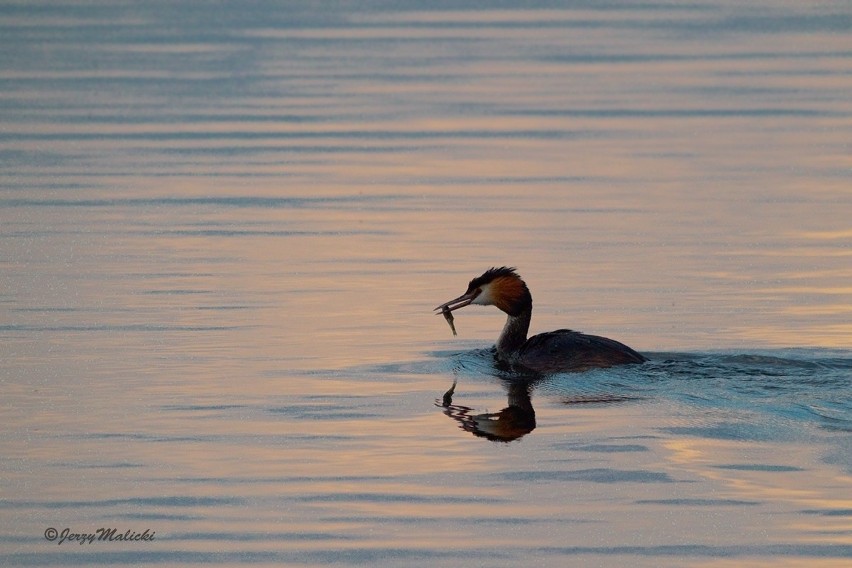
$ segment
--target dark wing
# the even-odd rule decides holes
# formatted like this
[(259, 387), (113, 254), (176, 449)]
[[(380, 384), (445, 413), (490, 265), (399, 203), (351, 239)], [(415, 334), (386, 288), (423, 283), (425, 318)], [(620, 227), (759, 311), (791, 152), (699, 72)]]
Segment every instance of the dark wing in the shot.
[(594, 368), (602, 368), (625, 364), (645, 362), (646, 358), (627, 346), (617, 341), (603, 337), (584, 334), (567, 328), (532, 336), (520, 349), (519, 358), (522, 365), (538, 372), (580, 371)]

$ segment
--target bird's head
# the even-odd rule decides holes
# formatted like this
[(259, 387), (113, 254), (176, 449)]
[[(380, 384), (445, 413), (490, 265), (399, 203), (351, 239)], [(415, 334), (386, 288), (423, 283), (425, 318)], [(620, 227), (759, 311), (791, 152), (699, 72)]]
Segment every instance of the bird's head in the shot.
[(530, 293), (526, 285), (514, 268), (505, 267), (491, 268), (480, 276), (470, 280), (466, 293), (437, 307), (435, 311), (452, 311), (471, 304), (482, 305), (494, 305), (504, 312), (511, 316), (518, 316), (525, 310), (531, 308), (532, 302)]

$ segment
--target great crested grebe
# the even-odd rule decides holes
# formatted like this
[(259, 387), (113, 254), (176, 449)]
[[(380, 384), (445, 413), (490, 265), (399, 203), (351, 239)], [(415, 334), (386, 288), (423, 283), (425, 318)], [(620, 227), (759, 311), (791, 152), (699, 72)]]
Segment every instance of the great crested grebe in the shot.
[(497, 356), (504, 363), (541, 373), (548, 373), (564, 371), (580, 371), (588, 369), (643, 362), (647, 359), (627, 346), (614, 340), (565, 329), (561, 329), (536, 335), (527, 339), (532, 310), (532, 297), (526, 284), (517, 273), (515, 268), (502, 267), (490, 269), (480, 276), (470, 281), (467, 291), (461, 296), (437, 307), (436, 311), (444, 314), (451, 323), (449, 312), (471, 304), (482, 305), (494, 305), (509, 316), (496, 344)]

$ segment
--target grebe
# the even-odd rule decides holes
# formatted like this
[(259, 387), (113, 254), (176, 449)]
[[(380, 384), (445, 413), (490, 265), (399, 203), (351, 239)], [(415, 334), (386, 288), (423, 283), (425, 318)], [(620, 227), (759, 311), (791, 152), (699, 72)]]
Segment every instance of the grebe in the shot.
[(482, 305), (494, 305), (509, 316), (496, 344), (497, 355), (500, 360), (513, 366), (541, 373), (549, 373), (565, 371), (577, 371), (643, 362), (647, 359), (627, 346), (614, 340), (565, 329), (561, 329), (536, 335), (527, 339), (532, 310), (532, 297), (526, 284), (517, 273), (515, 268), (502, 267), (490, 269), (480, 276), (471, 280), (465, 294), (437, 307), (436, 311), (444, 314), (471, 304)]

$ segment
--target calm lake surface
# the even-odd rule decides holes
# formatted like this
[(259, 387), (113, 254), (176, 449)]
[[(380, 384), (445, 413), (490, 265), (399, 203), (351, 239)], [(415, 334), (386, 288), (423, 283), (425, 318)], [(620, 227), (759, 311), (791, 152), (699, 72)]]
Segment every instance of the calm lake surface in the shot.
[[(0, 15), (0, 565), (44, 565), (709, 566), (849, 566), (852, 551), (852, 7), (847, 1), (557, 2), (389, 2), (103, 2), (5, 2)], [(469, 279), (500, 265), (517, 266), (535, 296), (532, 332), (568, 327), (619, 339), (650, 357), (648, 364), (528, 380), (497, 369), (490, 350), (505, 319), (494, 307), (456, 311), (457, 338), (432, 308), (464, 292)], [(154, 535), (153, 540), (76, 542), (70, 536), (104, 528)]]

